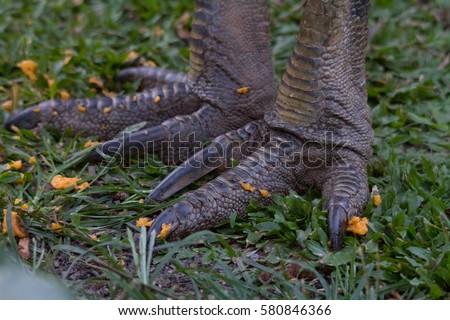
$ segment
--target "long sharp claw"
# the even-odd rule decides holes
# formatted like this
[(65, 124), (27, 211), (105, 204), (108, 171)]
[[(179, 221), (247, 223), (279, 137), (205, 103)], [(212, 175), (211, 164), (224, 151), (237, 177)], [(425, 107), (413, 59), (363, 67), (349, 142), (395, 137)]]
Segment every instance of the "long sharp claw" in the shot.
[(258, 144), (266, 138), (264, 123), (258, 121), (254, 121), (241, 128), (229, 132), (216, 138), (211, 144), (191, 157), (169, 175), (151, 192), (148, 198), (155, 201), (160, 202), (165, 200), (174, 194), (198, 179), (217, 168), (230, 168), (232, 160), (239, 161), (245, 156), (248, 155), (260, 145)]
[(213, 170), (221, 166), (224, 160), (223, 151), (217, 144), (213, 144), (198, 152), (190, 158), (183, 164), (178, 167), (170, 174), (149, 194), (148, 199), (150, 199), (158, 202), (162, 202), (174, 194)]
[(343, 243), (343, 239), (344, 235), (347, 225), (347, 214), (345, 210), (342, 206), (337, 205), (331, 206), (328, 210), (328, 222), (329, 234), (331, 242), (331, 247), (333, 251), (337, 251), (341, 249)]
[(156, 236), (161, 239), (166, 239), (171, 238), (180, 237), (184, 236), (190, 232), (189, 230), (184, 230), (183, 224), (190, 216), (192, 212), (193, 208), (189, 203), (184, 202), (180, 202), (162, 212), (155, 220), (148, 232), (149, 236), (154, 230), (156, 232)]
[[(103, 143), (99, 148), (100, 153), (105, 155), (117, 157), (119, 161), (128, 160), (128, 156), (141, 155), (147, 153), (158, 152), (166, 163), (179, 163), (194, 153), (193, 151), (201, 147), (201, 139), (210, 137), (211, 133), (203, 130), (204, 124), (207, 120), (203, 119), (211, 117), (215, 114), (215, 110), (208, 106), (204, 106), (200, 110), (189, 115), (179, 116), (166, 120), (160, 125), (136, 132), (124, 134), (123, 137), (114, 139)], [(98, 156), (93, 155), (92, 159), (98, 159)]]
[[(143, 153), (144, 152), (153, 152), (161, 150), (163, 141), (167, 141), (169, 138), (169, 130), (166, 126), (161, 125), (133, 133), (124, 135), (124, 137), (111, 140), (104, 143), (98, 147), (100, 154), (102, 153), (109, 156), (116, 156), (119, 151), (119, 158), (125, 160), (126, 157)], [(102, 159), (98, 153), (93, 153), (89, 158), (90, 161), (97, 161)]]
[(5, 125), (6, 129), (11, 130), (12, 130), (13, 126), (14, 126), (25, 129), (32, 129), (36, 127), (37, 127), (40, 122), (40, 118), (38, 112), (32, 111), (34, 110), (30, 108), (23, 111), (13, 115), (6, 121)]

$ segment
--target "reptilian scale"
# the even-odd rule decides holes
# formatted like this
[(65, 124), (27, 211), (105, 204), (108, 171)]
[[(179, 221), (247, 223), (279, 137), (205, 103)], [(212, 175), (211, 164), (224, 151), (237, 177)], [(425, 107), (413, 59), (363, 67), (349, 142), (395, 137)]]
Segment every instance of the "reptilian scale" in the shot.
[[(237, 165), (195, 191), (189, 192), (184, 199), (159, 214), (149, 231), (159, 234), (163, 226), (169, 228), (167, 237), (181, 237), (198, 230), (206, 229), (228, 220), (233, 211), (242, 217), (251, 198), (270, 203), (270, 194), (287, 194), (291, 189), (301, 193), (312, 186), (321, 190), (328, 219), (331, 248), (340, 249), (348, 220), (359, 213), (365, 205), (368, 195), (366, 164), (371, 152), (373, 134), (365, 84), (365, 49), (367, 42), (367, 17), (370, 0), (306, 0), (296, 44), (276, 93), (273, 78), (267, 7), (264, 0), (197, 0), (192, 28), (190, 50), (190, 69), (187, 75), (155, 68), (137, 68), (124, 70), (118, 77), (123, 80), (143, 79), (144, 91), (135, 95), (106, 98), (48, 101), (24, 110), (11, 118), (6, 125), (28, 128), (50, 125), (60, 129), (69, 127), (107, 140), (130, 124), (146, 120), (149, 127), (124, 139), (112, 139), (100, 147), (105, 154), (112, 154), (123, 144), (124, 153), (131, 149), (148, 152), (160, 152), (166, 162), (186, 161), (161, 182), (148, 197), (158, 201), (164, 200), (205, 174), (217, 168), (227, 169), (231, 159), (239, 161)], [(205, 148), (195, 153), (199, 141), (212, 140)], [(78, 106), (84, 106), (81, 113)]]

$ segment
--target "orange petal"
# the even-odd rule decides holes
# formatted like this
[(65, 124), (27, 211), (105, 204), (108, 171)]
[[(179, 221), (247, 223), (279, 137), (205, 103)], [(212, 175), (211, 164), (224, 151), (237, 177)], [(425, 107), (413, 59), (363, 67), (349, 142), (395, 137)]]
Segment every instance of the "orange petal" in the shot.
[(100, 143), (97, 141), (93, 141), (89, 140), (85, 142), (83, 146), (85, 148), (89, 148), (89, 147), (98, 145)]
[(60, 93), (60, 98), (64, 100), (68, 99), (70, 98), (70, 94), (65, 90), (62, 90)]
[(243, 181), (239, 182), (242, 188), (243, 189), (250, 192), (254, 192), (255, 190), (256, 189), (249, 184), (251, 183), (241, 182)]
[(381, 197), (379, 194), (375, 194), (373, 197), (373, 202), (374, 206), (378, 207), (379, 206), (380, 206), (382, 202)]
[(31, 81), (35, 82), (37, 79), (36, 73), (37, 67), (37, 63), (31, 60), (26, 60), (19, 62), (17, 65), (21, 70)]
[(243, 95), (248, 93), (249, 89), (248, 87), (241, 87), (240, 89), (239, 87), (236, 91), (237, 93), (242, 94), (243, 94)]
[(53, 223), (52, 222), (51, 227), (55, 232), (61, 232), (63, 228), (63, 226), (61, 224), (57, 223)]
[(261, 196), (265, 198), (269, 198), (271, 195), (269, 191), (264, 189), (260, 189), (259, 191), (260, 191)]
[[(19, 238), (23, 238), (27, 236), (27, 232), (23, 226), (23, 222), (20, 216), (17, 212), (13, 211), (11, 211), (12, 225), (14, 236)], [(4, 234), (8, 233), (7, 223), (6, 219), (7, 211), (5, 208), (3, 211), (4, 215), (3, 222), (2, 230)]]
[(136, 226), (140, 228), (141, 227), (146, 226), (144, 227), (149, 227), (153, 224), (154, 220), (151, 220), (151, 222), (148, 218), (144, 217), (141, 217), (143, 218), (139, 218), (136, 222)]
[(351, 219), (348, 223), (347, 230), (353, 233), (361, 236), (365, 235), (368, 231), (367, 222), (368, 224), (368, 219), (365, 217), (362, 218), (355, 216), (351, 218)]
[(22, 167), (22, 160), (18, 160), (16, 161), (12, 161), (4, 166), (4, 170), (20, 170)]
[(104, 85), (102, 80), (98, 79), (97, 77), (91, 76), (88, 80), (89, 84), (92, 84), (98, 87), (99, 88), (103, 89)]
[(64, 177), (61, 175), (57, 175), (51, 180), (51, 184), (54, 189), (61, 190), (72, 186), (76, 186), (76, 184), (82, 179), (77, 177), (73, 178), (68, 178)]
[(86, 189), (90, 186), (89, 182), (84, 182), (80, 184), (75, 186), (75, 189), (79, 190), (77, 191), (82, 191)]
[(164, 239), (166, 237), (170, 230), (172, 225), (171, 223), (163, 223), (161, 227), (161, 230), (157, 237), (158, 238)]
[(11, 112), (13, 111), (13, 102), (12, 100), (8, 100), (6, 101), (1, 105), (2, 109), (6, 111)]

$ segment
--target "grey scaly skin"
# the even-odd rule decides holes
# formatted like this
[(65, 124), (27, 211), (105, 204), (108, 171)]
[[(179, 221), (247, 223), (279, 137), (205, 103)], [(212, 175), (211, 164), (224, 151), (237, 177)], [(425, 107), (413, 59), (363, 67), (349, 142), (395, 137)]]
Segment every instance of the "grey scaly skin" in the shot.
[[(113, 155), (123, 143), (123, 153), (136, 152), (163, 152), (162, 156), (165, 161), (171, 163), (178, 163), (192, 154), (199, 142), (209, 141), (226, 132), (240, 127), (253, 120), (261, 119), (266, 111), (272, 106), (276, 94), (269, 36), (269, 21), (267, 7), (264, 0), (247, 1), (229, 0), (197, 0), (190, 41), (190, 67), (187, 75), (154, 68), (135, 68), (126, 70), (119, 74), (118, 79), (123, 80), (143, 79), (144, 91), (135, 95), (111, 98), (103, 97), (91, 99), (61, 100), (47, 101), (22, 111), (10, 118), (6, 124), (7, 129), (13, 126), (29, 129), (46, 126), (51, 126), (63, 130), (70, 127), (76, 132), (82, 131), (87, 135), (98, 135), (102, 140), (110, 139), (127, 126), (138, 122), (147, 121), (148, 127), (143, 130), (122, 138), (115, 139), (105, 142), (100, 148), (103, 153)], [(247, 94), (238, 93), (239, 89), (244, 87), (248, 88)], [(92, 161), (102, 158), (93, 154)]]
[[(228, 221), (233, 211), (242, 217), (251, 198), (269, 202), (262, 190), (278, 194), (286, 194), (291, 190), (302, 192), (311, 186), (321, 190), (324, 200), (324, 208), (328, 213), (329, 234), (332, 249), (338, 250), (341, 246), (348, 221), (354, 216), (358, 216), (367, 202), (368, 188), (366, 165), (371, 153), (373, 134), (365, 84), (365, 49), (367, 42), (367, 17), (370, 0), (307, 0), (296, 45), (282, 78), (274, 108), (265, 115), (265, 120), (255, 122), (215, 139), (211, 146), (199, 152), (165, 179), (149, 196), (156, 200), (163, 200), (191, 181), (212, 170), (210, 156), (227, 159), (232, 155), (227, 146), (240, 141), (260, 142), (261, 146), (248, 157), (242, 157), (240, 164), (195, 191), (187, 193), (185, 199), (162, 212), (156, 219), (149, 231), (159, 235), (164, 226), (168, 231), (167, 238), (181, 237), (198, 230), (207, 229), (219, 223)], [(208, 162), (208, 167), (197, 164)], [(220, 161), (216, 161), (218, 167), (223, 165)]]

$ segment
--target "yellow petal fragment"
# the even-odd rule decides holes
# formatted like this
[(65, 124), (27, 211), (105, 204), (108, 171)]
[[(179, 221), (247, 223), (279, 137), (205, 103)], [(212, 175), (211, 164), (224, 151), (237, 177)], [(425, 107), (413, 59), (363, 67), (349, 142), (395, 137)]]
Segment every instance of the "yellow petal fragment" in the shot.
[(95, 241), (99, 240), (98, 239), (97, 235), (93, 234), (89, 236), (90, 238), (91, 239)]
[(22, 167), (22, 160), (18, 160), (16, 161), (12, 161), (4, 166), (4, 170), (20, 170)]
[(98, 87), (99, 88), (103, 89), (104, 85), (102, 80), (98, 79), (97, 77), (91, 76), (88, 80), (89, 84), (92, 84)]
[(156, 37), (160, 37), (165, 33), (164, 28), (163, 30), (160, 26), (156, 26), (153, 28), (153, 32)]
[(36, 161), (36, 157), (32, 156), (28, 159), (28, 163), (31, 164), (36, 164), (37, 160)]
[(264, 189), (260, 189), (259, 191), (262, 197), (267, 198), (269, 198), (271, 195), (269, 191)]
[(111, 109), (111, 107), (106, 107), (103, 109), (103, 113), (107, 114), (107, 113), (111, 112), (112, 107)]
[[(12, 225), (14, 236), (19, 238), (23, 238), (27, 236), (27, 233), (23, 225), (23, 222), (20, 216), (17, 212), (13, 211), (11, 211)], [(5, 234), (9, 233), (8, 232), (7, 221), (6, 219), (7, 211), (5, 208), (3, 211), (4, 215), (3, 221), (2, 232)]]
[(153, 100), (155, 102), (153, 103), (157, 103), (156, 104), (160, 102), (161, 99), (160, 96), (155, 96)]
[(46, 74), (44, 76), (47, 81), (48, 87), (51, 88), (55, 85), (55, 80), (51, 78)]
[(21, 139), (22, 138), (18, 135), (15, 135), (11, 138), (17, 141), (20, 141)]
[(144, 204), (145, 201), (144, 198), (140, 198), (142, 199), (139, 199), (139, 203), (142, 204)]
[(28, 205), (24, 203), (25, 204), (23, 204), (19, 207), (24, 211), (28, 211), (29, 207)]
[(157, 237), (158, 238), (164, 239), (168, 234), (171, 228), (172, 224), (173, 223), (163, 223), (161, 227), (161, 230)]
[(64, 51), (64, 52), (66, 56), (63, 61), (63, 64), (66, 65), (71, 61), (73, 53), (71, 50), (68, 49)]
[(70, 98), (70, 94), (65, 90), (62, 90), (60, 93), (60, 98), (64, 100), (68, 99)]
[(25, 175), (22, 173), (20, 173), (20, 175), (18, 179), (13, 182), (17, 184), (22, 184), (25, 180)]
[(138, 58), (138, 54), (134, 51), (130, 51), (127, 55), (126, 59), (125, 60), (126, 62), (130, 62), (136, 60)]
[(76, 184), (82, 179), (77, 177), (73, 178), (68, 178), (64, 177), (61, 175), (57, 175), (51, 180), (51, 184), (54, 189), (61, 190), (72, 186), (76, 186)]
[(32, 108), (32, 112), (39, 113), (41, 111), (40, 107), (37, 107), (33, 109)]
[(241, 182), (243, 181), (239, 182), (242, 188), (243, 189), (250, 192), (254, 192), (255, 190), (256, 189), (249, 184), (251, 183)]
[(379, 192), (378, 188), (375, 184), (372, 188), (371, 194), (373, 199), (373, 203), (375, 207), (377, 207), (382, 203), (381, 196)]
[(239, 87), (236, 91), (237, 93), (242, 94), (247, 94), (249, 90), (249, 87), (241, 87), (240, 89)]
[(78, 106), (77, 108), (79, 112), (86, 112), (87, 110), (87, 108), (83, 106)]
[(140, 228), (141, 227), (146, 226), (144, 227), (149, 227), (153, 224), (154, 220), (151, 220), (151, 222), (148, 218), (144, 217), (141, 217), (143, 218), (139, 218), (136, 222), (136, 226)]
[(18, 133), (20, 133), (20, 129), (16, 126), (15, 125), (11, 125), (11, 128), (10, 128), (13, 132)]
[(361, 236), (365, 235), (368, 231), (367, 222), (368, 224), (368, 219), (365, 217), (362, 218), (355, 216), (351, 218), (351, 219), (348, 223), (347, 230), (353, 233)]
[(18, 198), (17, 197), (14, 201), (14, 205), (17, 205), (21, 203), (22, 201), (22, 199)]
[(37, 67), (37, 63), (31, 60), (24, 60), (20, 62), (17, 65), (21, 70), (31, 81), (35, 82), (37, 79), (36, 73)]
[(8, 100), (6, 101), (1, 105), (2, 109), (6, 111), (11, 112), (13, 111), (13, 102), (12, 100)]
[(102, 91), (103, 95), (105, 95), (107, 97), (113, 97), (117, 96), (117, 93), (111, 91), (103, 90)]
[(63, 228), (63, 226), (61, 224), (57, 223), (52, 223), (51, 226), (52, 230), (54, 230), (56, 232), (61, 232)]
[(374, 206), (378, 207), (382, 203), (381, 196), (379, 195), (374, 195), (373, 198), (373, 202)]
[(94, 146), (96, 146), (101, 143), (97, 141), (93, 141), (89, 140), (90, 141), (86, 141), (83, 146), (83, 148), (86, 148), (84, 149)]
[(154, 61), (150, 60), (146, 61), (143, 63), (143, 66), (152, 67), (154, 68), (158, 66), (157, 65)]
[(83, 191), (84, 190), (90, 186), (89, 182), (84, 182), (80, 184), (75, 186), (75, 189), (79, 191)]

